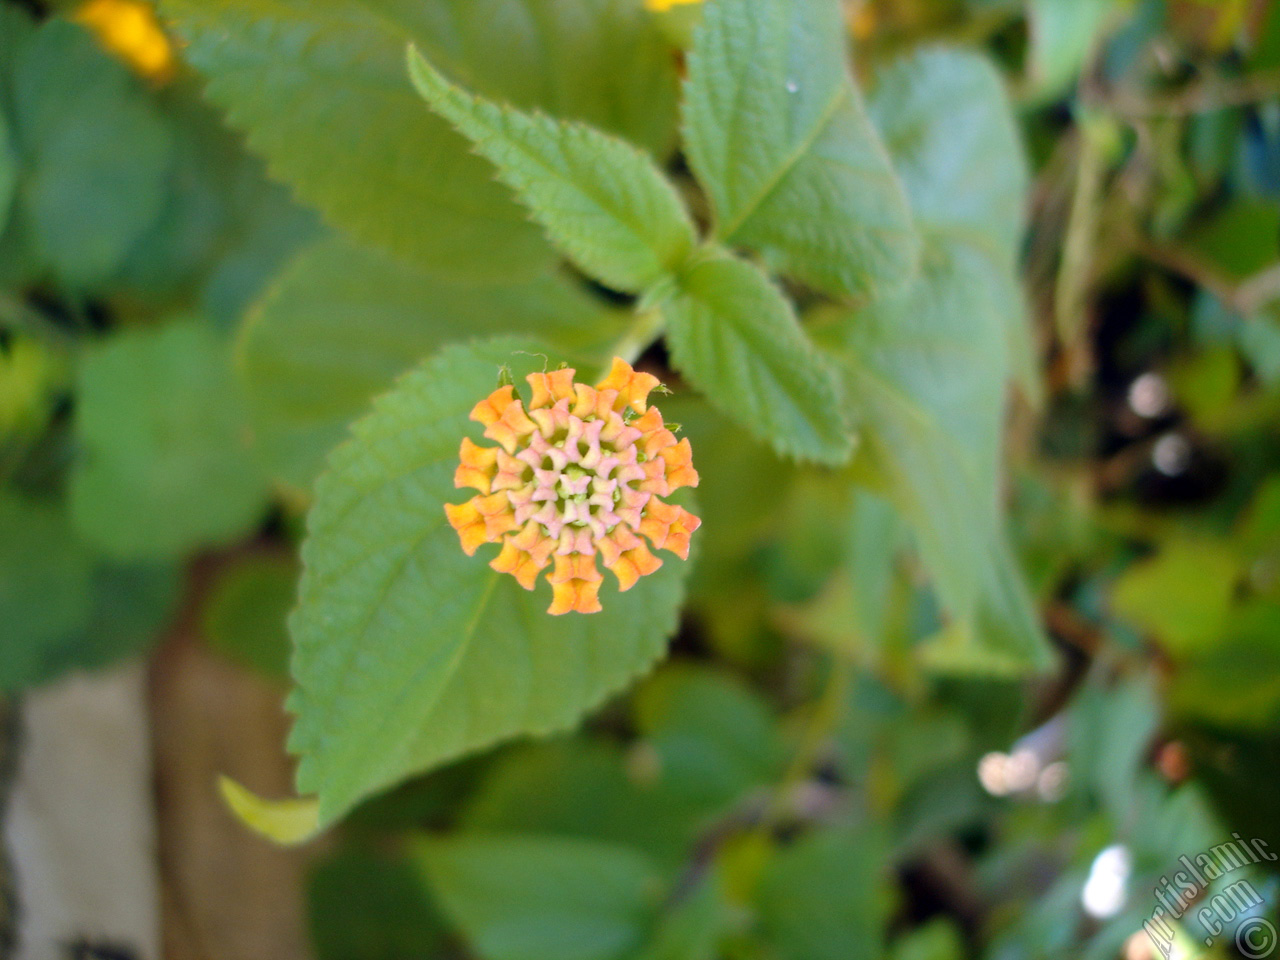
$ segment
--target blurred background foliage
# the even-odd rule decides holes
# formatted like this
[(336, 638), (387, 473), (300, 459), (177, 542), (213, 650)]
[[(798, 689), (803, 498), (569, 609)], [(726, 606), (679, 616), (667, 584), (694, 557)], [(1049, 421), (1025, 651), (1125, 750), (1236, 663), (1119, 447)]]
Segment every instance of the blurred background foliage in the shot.
[[(668, 401), (698, 451), (704, 527), (689, 607), (670, 662), (572, 736), (505, 747), (414, 781), (359, 808), (312, 872), (308, 892), (316, 953), (324, 960), (479, 956), (483, 960), (928, 960), (1154, 956), (1141, 932), (1158, 878), (1235, 832), (1280, 843), (1280, 3), (1255, 0), (851, 0), (847, 20), (859, 72), (926, 43), (982, 49), (1002, 67), (1015, 98), (1034, 172), (1023, 261), (1036, 358), (1008, 423), (1005, 494), (1015, 546), (1058, 654), (1059, 670), (1035, 681), (993, 681), (922, 674), (914, 648), (940, 628), (939, 608), (901, 524), (882, 502), (821, 470), (782, 464), (694, 398)], [(532, 232), (500, 285), (433, 280), (323, 224), (306, 204), (320, 191), (297, 166), (337, 161), (362, 118), (335, 99), (333, 143), (299, 142), (294, 197), (203, 99), (202, 82), (149, 7), (125, 0), (0, 5), (0, 688), (13, 692), (144, 650), (185, 605), (218, 653), (283, 685), (301, 516), (324, 453), (375, 392), (457, 330), (499, 330), (513, 305), (564, 341), (610, 327), (616, 307), (587, 285), (518, 275), (547, 254)], [(619, 1), (619, 24), (648, 17), (657, 38), (621, 61), (607, 49), (543, 54), (573, 58), (574, 90), (608, 89), (645, 106), (627, 132), (663, 157), (672, 149), (678, 55), (698, 7), (651, 14)], [(1177, 947), (1184, 957), (1231, 957), (1230, 936), (1207, 946), (1192, 920)], [(395, 210), (370, 209), (364, 239), (396, 233)], [(372, 39), (360, 62), (374, 84), (389, 55)], [(452, 237), (444, 231), (411, 243), (447, 260)], [(515, 96), (498, 61), (477, 84)], [(1254, 883), (1275, 913), (1276, 879), (1259, 872)], [(317, 3), (338, 30), (344, 5)], [(212, 576), (187, 575), (194, 557)]]

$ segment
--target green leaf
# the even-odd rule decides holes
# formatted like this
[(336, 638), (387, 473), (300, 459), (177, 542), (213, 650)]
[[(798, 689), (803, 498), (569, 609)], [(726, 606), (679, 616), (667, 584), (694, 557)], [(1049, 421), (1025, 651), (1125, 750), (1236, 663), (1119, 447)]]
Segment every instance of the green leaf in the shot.
[(643, 151), (587, 126), (525, 113), (472, 96), (450, 83), (415, 50), (410, 49), (409, 70), (415, 85), (430, 106), (471, 140), (478, 151), (496, 165), (500, 178), (514, 189), (557, 246), (586, 273), (617, 290), (641, 292), (675, 270), (688, 255), (696, 240), (694, 228), (675, 190)]
[(936, 670), (1011, 673), (1047, 665), (1048, 649), (1031, 600), (1001, 528), (998, 486), (1006, 384), (1014, 368), (1034, 396), (1034, 359), (1015, 272), (1024, 220), (1027, 171), (1008, 99), (993, 68), (979, 55), (938, 48), (922, 51), (881, 72), (869, 103), (871, 112), (904, 179), (916, 220), (926, 237), (922, 268), (909, 287), (827, 327), (819, 338), (841, 358), (847, 391), (864, 429), (867, 464), (880, 491), (897, 505), (913, 527), (950, 619), (944, 631), (921, 653)]
[(775, 716), (755, 693), (726, 673), (688, 665), (674, 665), (663, 670), (641, 687), (635, 699), (636, 726), (655, 753), (663, 777), (689, 792), (690, 799), (712, 810), (721, 810), (750, 790), (781, 778), (786, 757)]
[(248, 557), (225, 570), (211, 587), (203, 610), (202, 631), (210, 646), (231, 660), (272, 680), (280, 681), (288, 678), (288, 666), (291, 649), (285, 621), (295, 601), (299, 570), (290, 557), (262, 555)]
[(2, 234), (7, 223), (16, 184), (17, 166), (9, 123), (4, 113), (0, 111), (0, 232)]
[(847, 391), (862, 419), (866, 462), (881, 493), (897, 505), (911, 525), (952, 621), (929, 655), (937, 668), (1006, 673), (1046, 666), (1048, 653), (1036, 613), (1003, 536), (998, 501), (998, 479), (1007, 363), (1004, 357), (1004, 337), (985, 255), (968, 245), (935, 241), (927, 248), (920, 278), (907, 291), (840, 318), (820, 331), (821, 339), (843, 366)]
[(681, 898), (662, 916), (648, 943), (635, 956), (635, 960), (715, 960), (719, 955), (720, 940), (733, 928), (735, 919), (732, 905), (727, 902), (723, 883), (717, 871), (713, 866), (691, 892), (681, 890)]
[(359, 0), (165, 0), (161, 8), (177, 22), (189, 60), (209, 78), (208, 95), (248, 137), (251, 148), (265, 157), (272, 173), (291, 185), (336, 224), (364, 240), (425, 266), (463, 276), (506, 278), (534, 275), (549, 264), (552, 253), (484, 161), (468, 154), (465, 141), (424, 110), (404, 75), (403, 52), (408, 36)]
[(177, 557), (196, 547), (223, 544), (249, 530), (266, 505), (267, 483), (250, 456), (244, 410), (230, 366), (229, 349), (217, 335), (195, 320), (180, 320), (159, 328), (126, 331), (84, 355), (78, 374), (78, 402), (75, 429), (81, 451), (71, 477), (72, 517), (86, 539), (115, 557), (131, 559)]
[(709, 796), (697, 779), (697, 766), (662, 764), (648, 743), (642, 742), (627, 750), (609, 740), (581, 737), (529, 744), (511, 749), (493, 764), (468, 805), (461, 822), (468, 830), (534, 833), (605, 841), (642, 849), (665, 867), (675, 868), (686, 861), (693, 846), (712, 817), (723, 811), (724, 795)]
[(1135, 784), (1143, 767), (1153, 737), (1160, 724), (1161, 703), (1150, 679), (1138, 677), (1108, 690), (1091, 686), (1073, 703), (1068, 731), (1074, 773), (1073, 782), (1080, 788), (1090, 790), (1104, 803), (1115, 823), (1125, 823), (1131, 820), (1136, 792)]
[(773, 955), (782, 960), (874, 960), (882, 956), (885, 923), (890, 904), (885, 872), (886, 853), (872, 831), (816, 830), (780, 851), (771, 861), (761, 881), (758, 907), (764, 939), (773, 947)]
[(102, 282), (119, 266), (129, 249), (157, 217), (165, 196), (165, 181), (171, 159), (171, 135), (140, 82), (122, 63), (104, 53), (81, 27), (52, 18), (35, 30), (18, 51), (13, 77), (14, 135), (21, 167), (18, 207), (37, 251), (62, 285), (77, 290)]
[(391, 856), (358, 849), (345, 849), (327, 857), (313, 867), (306, 883), (311, 936), (318, 960), (438, 960), (444, 951), (446, 932), (418, 868), (407, 856)]
[(1183, 657), (1208, 650), (1222, 641), (1244, 563), (1228, 544), (1205, 540), (1178, 539), (1166, 542), (1158, 554), (1127, 569), (1115, 584), (1112, 602), (1116, 612), (1155, 637), (1175, 656)]
[(753, 435), (772, 444), (780, 453), (825, 464), (846, 463), (854, 446), (836, 378), (805, 335), (789, 302), (757, 267), (732, 257), (715, 252), (691, 265), (679, 278), (677, 292), (660, 307), (668, 321), (668, 341), (676, 367), (704, 392), (709, 400)]
[(1238, 329), (1237, 339), (1240, 349), (1263, 384), (1273, 389), (1280, 384), (1280, 306), (1272, 304), (1255, 315), (1243, 318)]
[[(1270, 734), (1280, 717), (1280, 632), (1280, 603), (1270, 599), (1253, 598), (1239, 606), (1228, 619), (1217, 643), (1190, 656), (1181, 657), (1172, 678), (1169, 691), (1169, 703), (1178, 712), (1229, 730), (1251, 729)], [(1223, 690), (1230, 691), (1230, 696), (1223, 696)]]
[(966, 954), (962, 936), (958, 928), (947, 918), (938, 918), (904, 935), (893, 943), (892, 960), (963, 960)]
[(62, 512), (52, 505), (3, 491), (0, 495), (0, 623), (5, 624), (5, 656), (0, 659), (0, 688), (11, 689), (33, 681), (42, 672), (39, 667), (49, 647), (86, 625), (93, 602), (93, 558), (87, 548), (79, 542)]
[(868, 103), (869, 114), (883, 137), (907, 191), (917, 224), (927, 233), (960, 240), (989, 251), (1000, 266), (1011, 268), (1016, 262), (1025, 224), (1029, 173), (1018, 127), (1000, 76), (988, 59), (969, 51), (937, 47), (902, 58), (878, 72)]
[(802, 470), (789, 488), (774, 493), (776, 525), (773, 540), (759, 553), (759, 568), (771, 596), (783, 603), (800, 603), (815, 597), (840, 564), (845, 550), (845, 526), (853, 489), (848, 474)]
[(1249, 197), (1235, 200), (1194, 229), (1185, 242), (1197, 258), (1201, 258), (1226, 282), (1242, 282), (1272, 265), (1280, 258), (1280, 204), (1273, 197)]
[(18, 53), (34, 31), (37, 24), (32, 15), (27, 9), (16, 4), (7, 4), (0, 7), (0, 96), (6, 104), (11, 103), (12, 89), (12, 69), (18, 58)]
[(507, 331), (533, 332), (550, 344), (575, 354), (603, 352), (599, 344), (622, 333), (612, 315), (560, 276), (472, 287), (459, 285), (397, 262), (375, 250), (335, 237), (309, 247), (289, 265), (254, 309), (238, 340), (239, 367), (246, 387), (259, 456), (270, 471), (295, 487), (306, 489), (319, 472), (326, 454), (344, 437), (348, 424), (366, 409), (373, 396), (389, 387), (395, 378), (448, 341)]
[(869, 101), (869, 112), (886, 143), (907, 190), (917, 224), (928, 237), (967, 244), (983, 251), (990, 262), (991, 283), (1000, 286), (995, 303), (1002, 319), (1014, 374), (1030, 397), (1039, 397), (1039, 367), (1017, 268), (1025, 225), (1030, 173), (1016, 118), (1000, 76), (988, 59), (969, 51), (938, 47), (927, 49), (903, 58), (878, 73)]
[(696, 455), (700, 478), (698, 490), (703, 524), (699, 534), (701, 557), (698, 569), (705, 573), (709, 561), (731, 562), (745, 556), (757, 546), (766, 529), (777, 525), (780, 492), (790, 488), (797, 467), (775, 456), (767, 444), (759, 442), (700, 397), (685, 394), (664, 398), (661, 409), (667, 418), (682, 425), (681, 435), (689, 437)]
[[(229, 130), (193, 79), (165, 85), (156, 96), (174, 136), (174, 153), (165, 202), (159, 216), (132, 247), (120, 270), (112, 279), (113, 292), (156, 312), (185, 307), (194, 295), (202, 295), (202, 311), (219, 322), (238, 321), (245, 299), (235, 302), (232, 293), (255, 288), (276, 272), (297, 243), (316, 230), (315, 216), (291, 203), (286, 187), (266, 180), (260, 159), (246, 152), (238, 137)], [(206, 296), (211, 286), (216, 295)]]
[[(903, 542), (903, 522), (889, 502), (862, 489), (853, 489), (852, 499), (844, 510), (847, 519), (840, 567), (813, 601), (784, 614), (786, 623), (800, 637), (871, 667), (879, 665), (886, 647), (890, 606), (895, 594), (896, 561)], [(824, 519), (830, 526), (832, 518), (829, 513)]]
[(835, 0), (714, 0), (708, 3), (689, 58), (689, 76), (685, 87), (684, 128), (690, 165), (712, 199), (718, 241), (760, 250), (777, 270), (796, 276), (839, 298), (870, 298), (905, 281), (913, 271), (920, 249), (903, 191), (849, 73), (841, 5)]
[(924, 854), (944, 843), (949, 838), (975, 828), (990, 815), (989, 798), (981, 788), (974, 774), (974, 765), (971, 758), (963, 762), (951, 764), (926, 776), (908, 789), (900, 801), (900, 811), (895, 818), (894, 849), (910, 857)]
[(458, 926), (481, 960), (612, 960), (639, 945), (655, 911), (662, 887), (657, 870), (642, 854), (622, 847), (579, 840), (515, 835), (463, 835), (422, 841), (419, 847), (422, 863), (443, 911)]
[(312, 212), (295, 204), (280, 184), (265, 179), (256, 162), (247, 163), (236, 192), (231, 233), (222, 251), (201, 284), (199, 309), (223, 329), (231, 329), (244, 318), (250, 307), (293, 256), (321, 233), (318, 221)]
[(200, 89), (193, 81), (166, 85), (156, 97), (173, 135), (173, 159), (166, 185), (166, 196), (158, 216), (130, 249), (112, 283), (126, 289), (130, 297), (161, 309), (177, 302), (195, 286), (229, 239), (231, 210), (243, 171), (257, 160), (247, 155), (213, 108), (203, 100)]
[(855, 490), (849, 510), (845, 542), (844, 561), (851, 589), (853, 612), (850, 624), (871, 652), (873, 659), (886, 640), (897, 557), (903, 537), (903, 525), (887, 501), (861, 490)]
[(447, 765), (424, 776), (412, 778), (399, 787), (379, 795), (360, 805), (345, 821), (343, 829), (353, 835), (366, 835), (375, 840), (379, 834), (402, 829), (426, 829), (461, 823), (461, 818), (482, 777), (494, 764), (494, 757), (481, 754)]
[(625, 137), (661, 159), (674, 145), (678, 92), (677, 59), (644, 5), (626, 0), (366, 0), (379, 14), (396, 23), (433, 63), (478, 94), (528, 110), (538, 109), (565, 120), (580, 120), (602, 130)]
[(0, 129), (0, 188), (0, 283), (11, 286), (23, 285), (28, 279), (28, 257), (17, 237), (12, 215), (15, 206), (19, 163), (13, 117), (13, 73), (18, 53), (26, 44), (35, 27), (31, 13), (15, 4), (2, 4), (0, 8)]
[(1047, 99), (1064, 93), (1086, 64), (1096, 48), (1104, 26), (1118, 6), (1115, 0), (1028, 0), (1030, 37), (1029, 70), (1036, 94)]
[(575, 837), (638, 846), (635, 815), (644, 805), (636, 800), (642, 785), (627, 773), (625, 752), (619, 744), (581, 735), (513, 746), (494, 761), (467, 806), (461, 822), (466, 829), (483, 832), (515, 832)]
[(1244, 555), (1269, 553), (1280, 550), (1280, 473), (1272, 473), (1253, 493), (1251, 501), (1237, 520), (1233, 540)]
[(483, 556), (466, 557), (444, 515), (443, 504), (465, 499), (452, 482), (462, 436), (481, 439), (481, 428), (467, 419), (473, 405), (494, 390), (502, 364), (521, 372), (543, 369), (547, 348), (511, 339), (446, 348), (376, 402), (374, 412), (353, 427), (353, 438), (336, 450), (318, 483), (309, 521), (299, 605), (291, 619), (296, 687), (289, 704), (297, 719), (289, 746), (300, 755), (298, 792), (320, 794), (322, 823), (328, 824), (368, 793), (449, 759), (523, 733), (546, 733), (567, 727), (659, 658), (676, 623), (686, 565), (672, 560), (623, 595), (608, 581), (602, 590), (603, 613), (550, 617), (545, 583), (532, 593), (489, 569)]
[[(938, 587), (951, 622), (919, 651), (921, 660), (933, 670), (952, 673), (1009, 676), (1048, 671), (1055, 663), (1039, 614), (1019, 564), (1002, 530), (982, 532), (974, 527), (962, 535), (975, 551), (972, 555), (931, 556), (922, 544), (922, 551), (938, 583)], [(959, 566), (966, 561), (974, 567), (970, 584), (960, 582)], [(922, 541), (930, 535), (917, 524), (917, 537)], [(924, 517), (920, 524), (931, 524), (941, 518)]]
[(160, 633), (178, 608), (183, 580), (178, 566), (99, 564), (93, 573), (93, 597), (88, 619), (82, 628), (67, 635), (60, 642), (46, 647), (23, 684), (44, 683), (72, 670), (99, 670), (145, 649), (159, 639)]
[(9, 691), (46, 683), (73, 669), (100, 669), (151, 642), (177, 605), (181, 581), (175, 568), (119, 565), (96, 562), (89, 550), (76, 536), (62, 510), (50, 504), (5, 493), (0, 495), (0, 619), (6, 626), (5, 656), (0, 659), (0, 690)]
[(925, 706), (917, 708), (887, 728), (885, 750), (889, 764), (900, 788), (908, 788), (916, 785), (927, 777), (966, 761), (970, 745), (969, 729), (960, 715)]

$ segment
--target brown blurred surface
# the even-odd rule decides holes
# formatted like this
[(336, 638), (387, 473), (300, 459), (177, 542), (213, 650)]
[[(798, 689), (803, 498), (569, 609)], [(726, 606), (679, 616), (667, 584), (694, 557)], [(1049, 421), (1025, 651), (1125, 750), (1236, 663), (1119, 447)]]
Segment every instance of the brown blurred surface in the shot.
[(308, 850), (283, 850), (248, 832), (224, 807), (216, 791), (216, 778), (223, 773), (268, 797), (290, 794), (292, 765), (283, 749), (289, 723), (282, 708), (283, 692), (211, 654), (194, 640), (189, 629), (180, 627), (156, 654), (152, 663), (149, 694), (152, 723), (158, 821), (164, 956), (169, 960), (294, 960), (309, 957), (302, 889)]

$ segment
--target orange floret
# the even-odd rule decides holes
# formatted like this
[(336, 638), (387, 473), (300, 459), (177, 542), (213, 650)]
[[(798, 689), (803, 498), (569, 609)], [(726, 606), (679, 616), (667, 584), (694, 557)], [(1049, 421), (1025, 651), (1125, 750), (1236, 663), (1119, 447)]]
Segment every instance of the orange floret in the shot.
[(671, 492), (669, 482), (666, 477), (666, 465), (663, 458), (659, 457), (640, 464), (645, 476), (638, 484), (638, 490), (649, 492), (658, 497), (665, 497)]
[(504, 408), (500, 417), (485, 428), (484, 435), (488, 438), (500, 443), (508, 454), (513, 454), (537, 427), (535, 423), (526, 413), (520, 400), (516, 400)]
[(656, 407), (650, 407), (644, 415), (634, 421), (631, 425), (641, 432), (642, 450), (646, 458), (652, 458), (661, 450), (674, 445), (678, 442), (673, 433), (666, 428), (662, 417)]
[(457, 488), (471, 487), (485, 494), (491, 493), (491, 484), (497, 468), (497, 455), (499, 451), (494, 448), (480, 447), (468, 438), (463, 438), (459, 454), (460, 464), (455, 472), (454, 483)]
[[(586, 384), (574, 383), (574, 398), (570, 406), (570, 413), (580, 418), (594, 417), (599, 418), (605, 416), (612, 407), (613, 395), (606, 398), (594, 388)], [(603, 402), (604, 408), (600, 409)]]
[(687, 559), (689, 554), (691, 534), (701, 526), (701, 520), (684, 509), (677, 506), (678, 515), (669, 528), (662, 548), (674, 553), (682, 559)]
[(599, 612), (601, 608), (598, 598), (598, 590), (603, 578), (596, 567), (593, 556), (575, 554), (555, 556), (555, 570), (546, 577), (553, 587), (553, 602), (548, 612), (555, 615), (574, 611), (584, 613)]
[(487, 539), (491, 542), (495, 542), (503, 535), (517, 526), (509, 499), (503, 491), (486, 496), (477, 496), (471, 501), (484, 520)]
[(629, 405), (639, 413), (644, 413), (647, 407), (647, 396), (661, 382), (651, 374), (635, 371), (630, 364), (620, 358), (614, 357), (609, 375), (596, 386), (598, 390), (612, 389), (619, 391), (612, 408), (619, 412)]
[(486, 530), (485, 519), (479, 512), (473, 500), (460, 505), (445, 504), (445, 510), (449, 522), (459, 535), (463, 551), (469, 556), (473, 555), (478, 547), (489, 540)]
[(679, 506), (652, 499), (641, 522), (640, 532), (649, 539), (655, 548), (671, 550), (683, 559), (687, 559), (690, 534), (700, 526), (701, 520)]
[(518, 490), (527, 484), (530, 469), (528, 465), (499, 448), (492, 448), (496, 458), (496, 471), (492, 476), (491, 486), (493, 491), (508, 490)]
[(604, 538), (599, 543), (600, 554), (605, 565), (618, 578), (620, 591), (624, 592), (630, 589), (641, 577), (654, 572), (662, 566), (662, 561), (651, 553), (644, 541), (625, 527), (619, 527), (612, 535)]
[(501, 417), (506, 408), (515, 402), (514, 387), (508, 384), (497, 389), (484, 400), (474, 406), (470, 414), (470, 418), (487, 426), (497, 422)]
[(538, 572), (550, 564), (545, 557), (540, 560), (531, 553), (516, 546), (515, 538), (507, 536), (499, 556), (489, 563), (491, 568), (499, 573), (511, 573), (525, 590), (534, 590)]
[(532, 373), (526, 378), (532, 389), (532, 398), (529, 405), (530, 410), (552, 406), (557, 400), (574, 397), (574, 369), (564, 368), (550, 373)]
[(692, 465), (692, 447), (687, 437), (674, 446), (663, 448), (659, 455), (666, 463), (666, 477), (672, 491), (684, 486), (695, 487), (699, 484), (699, 475)]

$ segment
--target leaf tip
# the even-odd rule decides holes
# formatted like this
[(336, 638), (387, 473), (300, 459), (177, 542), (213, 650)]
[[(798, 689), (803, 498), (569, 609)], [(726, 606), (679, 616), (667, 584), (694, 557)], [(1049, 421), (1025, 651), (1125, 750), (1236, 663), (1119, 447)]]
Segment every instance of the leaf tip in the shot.
[(406, 66), (410, 79), (418, 93), (426, 99), (435, 101), (446, 81), (420, 51), (415, 43), (411, 42), (406, 45)]

